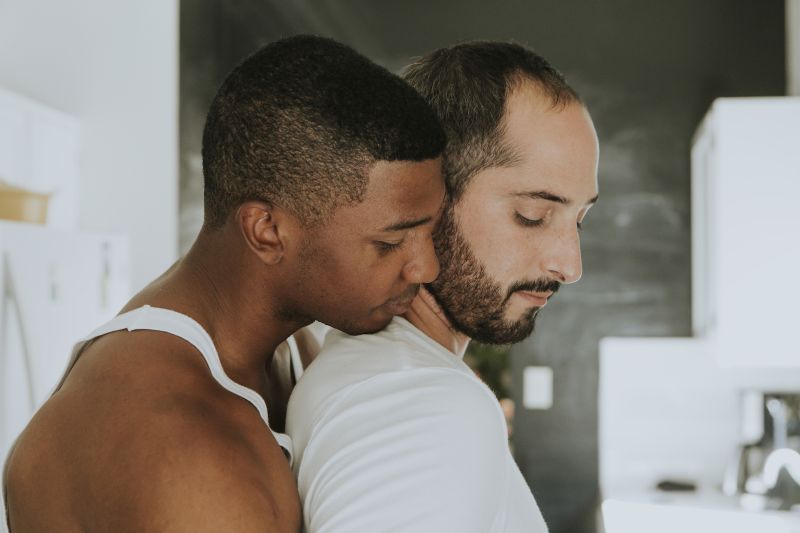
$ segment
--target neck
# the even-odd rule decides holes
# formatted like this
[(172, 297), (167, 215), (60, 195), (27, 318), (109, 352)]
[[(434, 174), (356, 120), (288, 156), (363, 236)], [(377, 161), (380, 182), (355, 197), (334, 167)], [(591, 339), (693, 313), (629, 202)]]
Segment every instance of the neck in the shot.
[(226, 373), (235, 381), (254, 390), (265, 392), (267, 388), (267, 372), (276, 347), (296, 330), (305, 325), (304, 321), (281, 318), (278, 292), (270, 283), (275, 276), (265, 271), (268, 267), (255, 258), (237, 239), (220, 234), (229, 230), (224, 228), (215, 233), (202, 233), (188, 254), (166, 273), (143, 291), (140, 305), (145, 303), (168, 308), (184, 313), (197, 321), (212, 338)]
[(430, 292), (429, 293), (423, 285), (407, 312), (402, 316), (416, 327), (439, 344), (459, 357), (463, 357), (470, 340), (468, 336), (455, 330)]

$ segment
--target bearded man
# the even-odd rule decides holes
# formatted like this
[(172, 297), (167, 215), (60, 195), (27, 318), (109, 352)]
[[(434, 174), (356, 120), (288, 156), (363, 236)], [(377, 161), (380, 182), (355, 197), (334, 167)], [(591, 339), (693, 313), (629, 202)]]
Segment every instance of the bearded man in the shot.
[(598, 141), (590, 116), (576, 93), (547, 61), (519, 44), (482, 42), (462, 44), (433, 52), (409, 67), (405, 76), (435, 110), (448, 136), (442, 166), (450, 199), (433, 238), (441, 268), (439, 278), (425, 285), (406, 313), (395, 318), (383, 332), (359, 336), (330, 332), (321, 352), (296, 387), (289, 402), (287, 429), (294, 442), (295, 468), (307, 532), (503, 532), (536, 533), (548, 530), (533, 496), (508, 448), (505, 418), (493, 394), (461, 360), (470, 339), (493, 344), (517, 343), (532, 333), (537, 315), (560, 286), (578, 281), (582, 273), (579, 232), (582, 221), (597, 198)]

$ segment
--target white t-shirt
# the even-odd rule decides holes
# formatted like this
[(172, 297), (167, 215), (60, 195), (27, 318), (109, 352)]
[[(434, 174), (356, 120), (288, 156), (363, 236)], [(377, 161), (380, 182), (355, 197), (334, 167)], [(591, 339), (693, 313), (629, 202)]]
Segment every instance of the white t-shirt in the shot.
[(328, 335), (320, 355), (306, 370), (290, 397), (286, 428), (294, 443), (294, 468), (303, 505), (304, 523), (307, 533), (379, 532), (438, 533), (545, 533), (547, 529), (541, 513), (510, 452), (505, 419), (497, 399), (461, 359), (438, 344), (404, 319), (397, 316), (382, 333), (352, 337), (334, 330)]

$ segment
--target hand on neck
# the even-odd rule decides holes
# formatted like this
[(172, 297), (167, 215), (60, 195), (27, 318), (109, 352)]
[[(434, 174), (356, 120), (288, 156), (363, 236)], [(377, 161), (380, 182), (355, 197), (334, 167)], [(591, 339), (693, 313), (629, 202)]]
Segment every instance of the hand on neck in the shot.
[(459, 357), (463, 357), (465, 351), (470, 341), (469, 337), (455, 330), (437, 302), (431, 293), (423, 285), (407, 312), (402, 316), (408, 321), (436, 342)]

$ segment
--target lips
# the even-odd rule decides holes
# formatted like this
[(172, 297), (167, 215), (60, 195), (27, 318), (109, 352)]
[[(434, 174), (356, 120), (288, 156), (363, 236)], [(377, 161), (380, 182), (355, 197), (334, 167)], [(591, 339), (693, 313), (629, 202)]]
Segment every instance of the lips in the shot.
[(518, 291), (514, 293), (526, 300), (533, 305), (537, 307), (543, 307), (547, 304), (549, 297), (554, 293), (551, 291), (540, 292), (526, 291)]
[(392, 300), (386, 303), (385, 306), (386, 308), (391, 314), (398, 315), (405, 313), (409, 308), (413, 299), (413, 298), (409, 299), (397, 300)]

